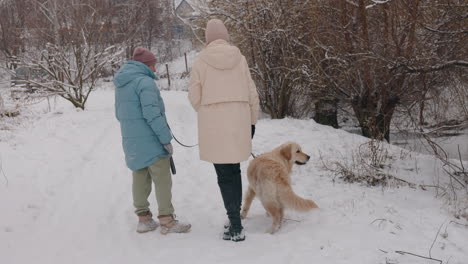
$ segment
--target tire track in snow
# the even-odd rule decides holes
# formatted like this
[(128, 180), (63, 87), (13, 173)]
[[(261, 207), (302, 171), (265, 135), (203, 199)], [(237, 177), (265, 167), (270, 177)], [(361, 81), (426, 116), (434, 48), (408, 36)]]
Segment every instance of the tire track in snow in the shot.
[[(120, 197), (128, 194), (123, 187), (127, 187), (129, 173), (124, 166), (120, 166), (124, 162), (120, 142), (120, 132), (117, 122), (110, 111), (94, 113), (90, 111), (80, 114), (87, 115), (92, 115), (92, 120), (82, 127), (83, 136), (92, 138), (92, 140), (81, 142), (90, 142), (83, 147), (69, 149), (67, 155), (73, 156), (72, 162), (63, 168), (63, 173), (69, 173), (60, 183), (54, 184), (54, 195), (49, 199), (51, 203), (46, 206), (47, 211), (43, 213), (40, 220), (45, 228), (38, 231), (38, 237), (46, 237), (55, 232), (61, 239), (51, 244), (49, 248), (58, 254), (69, 251), (71, 245), (81, 246), (81, 250), (95, 250), (86, 247), (87, 242), (98, 234), (106, 231), (110, 213), (115, 207), (113, 201), (122, 199), (115, 195), (121, 193)], [(78, 247), (76, 255), (81, 251)], [(97, 136), (92, 135), (98, 130)], [(68, 140), (73, 141), (73, 137)], [(68, 145), (65, 141), (64, 145)]]

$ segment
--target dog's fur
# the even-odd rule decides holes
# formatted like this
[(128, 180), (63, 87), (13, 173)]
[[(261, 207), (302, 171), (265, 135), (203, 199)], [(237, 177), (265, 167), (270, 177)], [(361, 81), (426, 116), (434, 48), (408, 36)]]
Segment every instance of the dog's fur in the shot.
[(260, 155), (250, 162), (247, 173), (248, 174), (249, 186), (245, 196), (244, 203), (241, 213), (242, 218), (246, 217), (255, 196), (259, 198), (267, 212), (272, 218), (274, 224), (266, 231), (273, 234), (280, 229), (283, 220), (285, 207), (301, 211), (306, 211), (319, 207), (311, 200), (307, 200), (300, 197), (294, 193), (290, 184), (290, 174), (294, 163), (301, 165), (306, 164), (311, 157), (301, 151), (301, 147), (296, 143), (290, 142), (277, 147), (272, 151)]

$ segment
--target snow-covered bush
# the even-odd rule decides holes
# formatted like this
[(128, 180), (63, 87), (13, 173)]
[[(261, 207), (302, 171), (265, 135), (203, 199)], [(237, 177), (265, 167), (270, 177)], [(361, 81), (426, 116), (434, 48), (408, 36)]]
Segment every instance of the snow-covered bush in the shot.
[(36, 55), (22, 57), (22, 63), (28, 67), (41, 72), (40, 76), (36, 78), (31, 78), (25, 81), (36, 87), (36, 96), (45, 97), (45, 96), (58, 95), (69, 101), (77, 108), (85, 109), (85, 105), (91, 92), (96, 88), (96, 82), (102, 75), (106, 68), (120, 61), (120, 56), (124, 50), (115, 46), (111, 46), (103, 50), (98, 50), (94, 47), (87, 45), (76, 45), (72, 44), (59, 46), (48, 43), (47, 48)]
[(351, 151), (349, 156), (338, 161), (325, 161), (322, 157), (322, 164), (325, 170), (329, 171), (336, 177), (338, 177), (346, 182), (355, 183), (364, 183), (370, 186), (385, 186), (391, 183), (394, 184), (411, 184), (394, 176), (389, 173), (388, 170), (392, 165), (392, 158), (384, 142), (372, 139), (361, 145), (356, 149)]

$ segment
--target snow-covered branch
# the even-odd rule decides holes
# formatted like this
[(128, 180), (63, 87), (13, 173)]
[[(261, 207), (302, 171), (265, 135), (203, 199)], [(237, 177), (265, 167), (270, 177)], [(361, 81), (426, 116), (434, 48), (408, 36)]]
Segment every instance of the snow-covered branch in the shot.
[(367, 4), (366, 9), (368, 9), (381, 4), (386, 4), (392, 1), (393, 0), (372, 0), (373, 4), (368, 5)]
[(71, 102), (77, 107), (84, 109), (87, 99), (90, 93), (95, 87), (96, 82), (104, 69), (119, 61), (125, 49), (115, 46), (111, 46), (101, 51), (95, 49), (85, 45), (81, 46), (58, 46), (49, 43), (46, 50), (43, 51), (40, 59), (23, 59), (24, 64), (40, 73), (40, 77), (36, 76), (25, 81), (35, 87), (39, 96), (48, 96), (53, 94), (61, 96)]
[(453, 67), (468, 67), (468, 61), (460, 60), (454, 60), (446, 62), (430, 66), (412, 66), (405, 64), (399, 64), (391, 68), (392, 72), (398, 69), (403, 68), (405, 73), (427, 73), (444, 70)]

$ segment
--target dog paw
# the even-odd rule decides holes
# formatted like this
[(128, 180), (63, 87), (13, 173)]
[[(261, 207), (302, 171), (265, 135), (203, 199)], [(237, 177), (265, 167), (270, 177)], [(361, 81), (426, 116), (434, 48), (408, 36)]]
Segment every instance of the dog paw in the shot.
[(269, 228), (266, 230), (266, 233), (272, 234), (276, 233), (279, 229), (279, 227), (273, 226)]
[(240, 217), (242, 218), (240, 219), (245, 219), (247, 217), (247, 213), (249, 213), (245, 211), (241, 211)]

